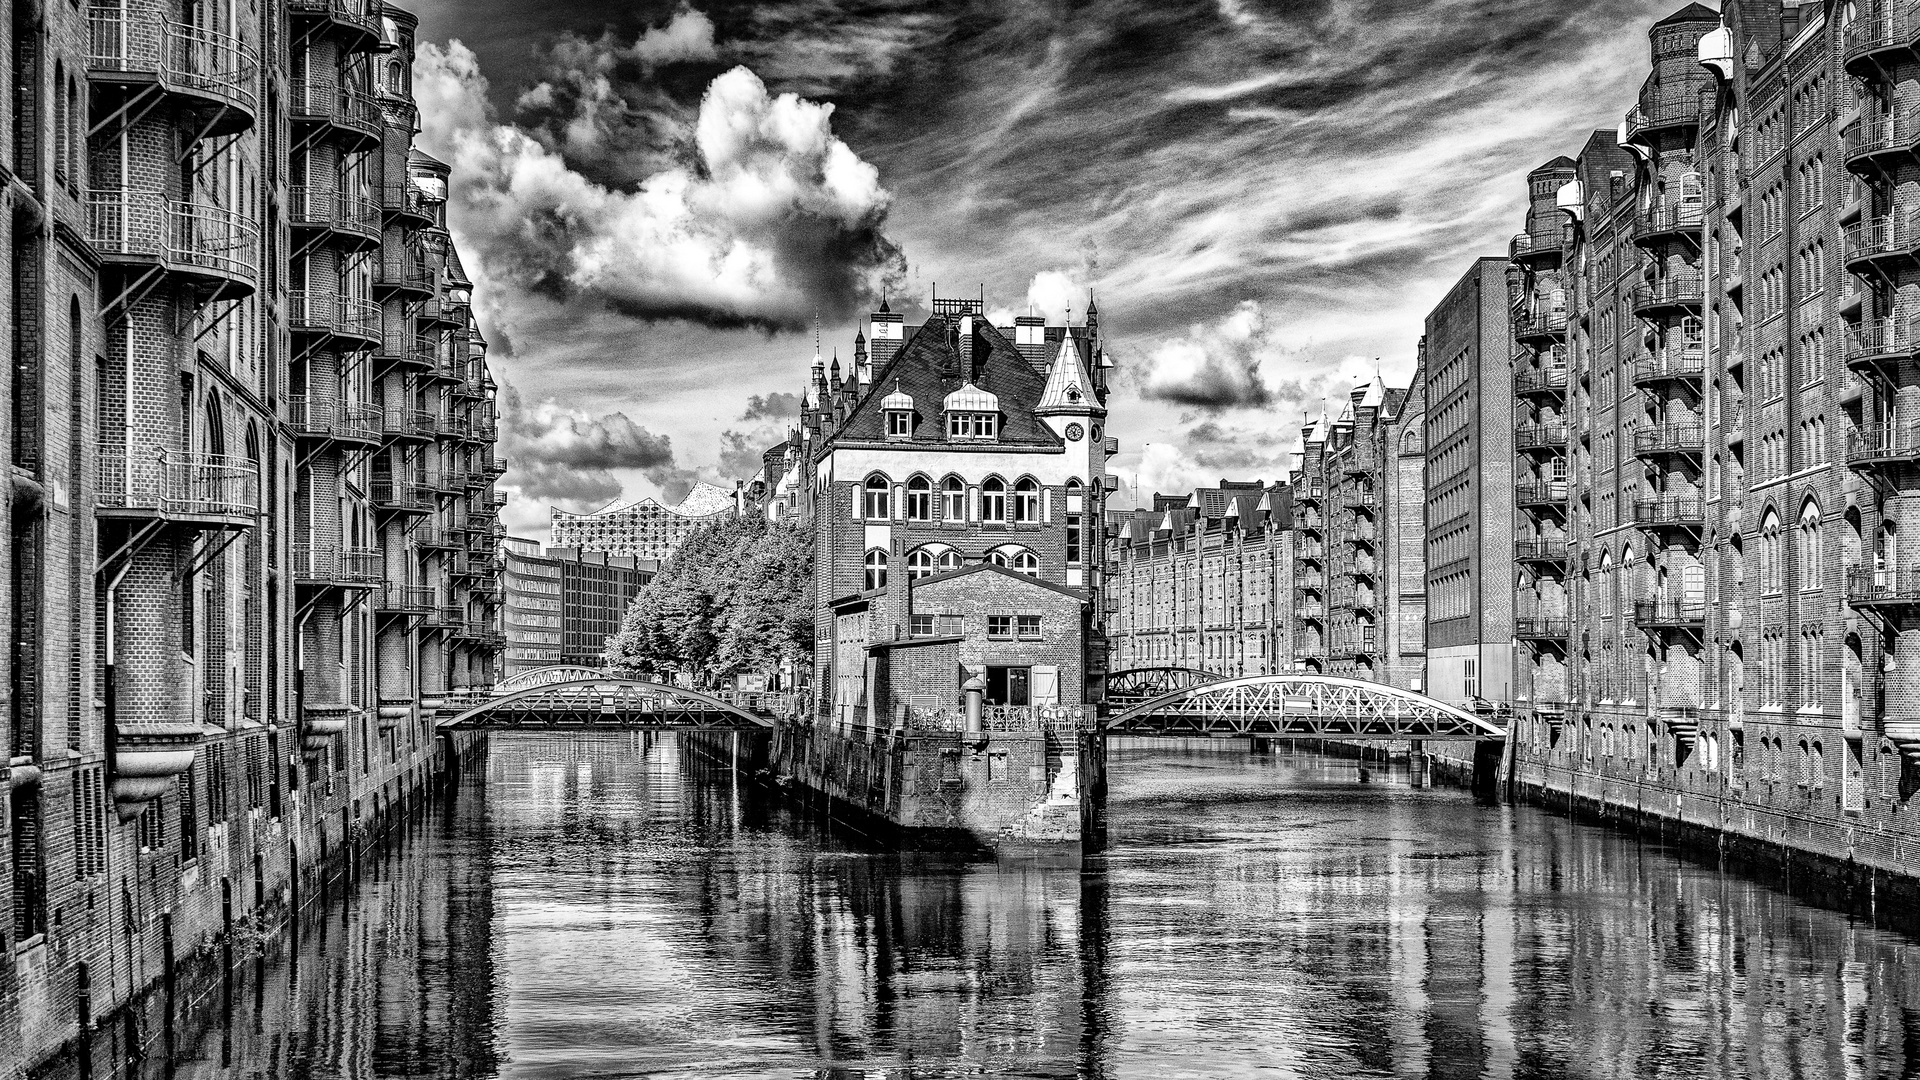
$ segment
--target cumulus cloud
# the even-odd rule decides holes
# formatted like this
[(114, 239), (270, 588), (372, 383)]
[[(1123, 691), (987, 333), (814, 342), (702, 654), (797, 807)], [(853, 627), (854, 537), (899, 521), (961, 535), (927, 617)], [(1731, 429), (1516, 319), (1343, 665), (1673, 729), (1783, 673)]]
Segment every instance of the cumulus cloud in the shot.
[(657, 486), (670, 502), (684, 496), (695, 480), (692, 471), (678, 467), (670, 438), (650, 432), (619, 412), (595, 416), (581, 410), (564, 407), (550, 398), (527, 403), (513, 385), (505, 384), (500, 391), (500, 442), (511, 469), (504, 482), (528, 499), (543, 499), (578, 513), (599, 508), (621, 497), (622, 485), (614, 470), (636, 470)]
[[(575, 119), (589, 115), (581, 132), (547, 139), (496, 119), (487, 101), (487, 84), (474, 54), (457, 40), (444, 48), (423, 42), (416, 58), (415, 91), (423, 113), (422, 147), (452, 164), (451, 223), (481, 287), (566, 301), (586, 300), (644, 320), (682, 319), (718, 327), (802, 328), (816, 313), (844, 317), (871, 300), (905, 266), (898, 247), (883, 232), (890, 201), (875, 169), (832, 133), (832, 106), (770, 91), (752, 71), (738, 66), (712, 79), (694, 117), (674, 132), (687, 146), (688, 160), (624, 182), (599, 182), (574, 169), (563, 152), (570, 139), (586, 139), (603, 123), (608, 102), (575, 107)], [(668, 38), (683, 50), (696, 35), (681, 30)], [(557, 99), (536, 89), (530, 108)]]
[(764, 395), (749, 396), (747, 406), (740, 419), (748, 421), (766, 419), (787, 423), (797, 420), (801, 402), (798, 394), (774, 392)]
[(564, 36), (543, 55), (545, 77), (516, 98), (519, 121), (528, 133), (578, 166), (616, 181), (621, 176), (645, 175), (672, 162), (686, 115), (670, 97), (648, 80), (659, 66), (717, 59), (713, 23), (704, 13), (682, 6), (665, 25), (644, 30), (630, 45), (623, 45), (609, 32), (594, 40), (574, 35)]
[(1267, 406), (1275, 400), (1263, 377), (1262, 362), (1280, 352), (1259, 301), (1248, 300), (1240, 302), (1227, 316), (1215, 322), (1192, 324), (1184, 336), (1166, 340), (1151, 350), (1135, 377), (1141, 396), (1209, 412)]

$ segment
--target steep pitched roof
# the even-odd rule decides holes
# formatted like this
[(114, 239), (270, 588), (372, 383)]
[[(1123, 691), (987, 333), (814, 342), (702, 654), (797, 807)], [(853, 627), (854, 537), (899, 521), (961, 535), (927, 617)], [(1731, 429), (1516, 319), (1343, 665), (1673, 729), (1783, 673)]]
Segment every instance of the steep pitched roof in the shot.
[(1719, 12), (1696, 2), (1689, 4), (1655, 23), (1655, 28), (1679, 23), (1703, 21), (1718, 23), (1721, 17)]
[(911, 582), (910, 589), (917, 591), (926, 587), (981, 573), (999, 574), (1021, 584), (1057, 593), (1085, 603), (1090, 595), (1085, 591), (1053, 583), (991, 563), (983, 562), (964, 567), (960, 569), (937, 574)]
[(1081, 350), (1069, 329), (1049, 370), (1044, 390), (1037, 407), (1040, 412), (1059, 412), (1092, 414), (1105, 412), (1092, 395), (1092, 381), (1087, 375)]
[[(1002, 415), (997, 444), (1060, 447), (1063, 441), (1032, 414), (1045, 389), (1045, 380), (1007, 338), (983, 319), (972, 319), (974, 332), (970, 341), (959, 341), (957, 350), (950, 338), (948, 317), (935, 314), (916, 329), (874, 377), (872, 386), (898, 387), (918, 404), (919, 416), (909, 442), (935, 444), (946, 442), (946, 423), (932, 411), (969, 381), (998, 398)], [(884, 411), (880, 406), (880, 396), (870, 393), (855, 405), (851, 414), (829, 441), (886, 441)]]

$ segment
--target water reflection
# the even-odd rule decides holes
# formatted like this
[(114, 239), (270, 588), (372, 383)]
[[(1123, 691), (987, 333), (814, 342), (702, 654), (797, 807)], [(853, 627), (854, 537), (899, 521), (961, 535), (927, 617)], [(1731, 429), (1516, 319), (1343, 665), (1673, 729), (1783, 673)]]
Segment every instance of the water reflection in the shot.
[[(1645, 1077), (1871, 1077), (1920, 1075), (1920, 963), (1908, 939), (1872, 930), (1627, 839), (1526, 809), (1481, 807), (1458, 791), (1416, 789), (1389, 773), (1360, 784), (1353, 764), (1306, 754), (1116, 752), (1111, 853), (1085, 872), (878, 853), (806, 814), (779, 806), (674, 741), (633, 736), (587, 740), (502, 737), (452, 809), (426, 821), (295, 939), (279, 941), (171, 1026), (156, 1012), (133, 1035), (151, 1049), (127, 1074), (194, 1077), (950, 1076)], [(129, 1045), (116, 1028), (93, 1060), (103, 1075)]]

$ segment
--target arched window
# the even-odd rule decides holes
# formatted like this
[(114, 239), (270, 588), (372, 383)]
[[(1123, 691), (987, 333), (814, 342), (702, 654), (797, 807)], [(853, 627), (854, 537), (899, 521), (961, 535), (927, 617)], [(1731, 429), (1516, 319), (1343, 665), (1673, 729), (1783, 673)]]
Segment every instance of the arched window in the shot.
[(1083, 493), (1083, 485), (1081, 480), (1076, 477), (1069, 477), (1064, 486), (1066, 494), (1070, 496), (1075, 495), (1079, 495)]
[(891, 518), (890, 497), (890, 483), (884, 475), (875, 474), (867, 478), (864, 488), (863, 517), (872, 520), (886, 520)]
[(933, 552), (926, 548), (918, 548), (909, 553), (908, 569), (909, 580), (912, 581), (933, 575), (936, 571), (935, 566), (935, 558)]
[(942, 481), (941, 490), (941, 520), (948, 522), (964, 522), (966, 518), (966, 492), (964, 483), (958, 477), (950, 476)]
[(927, 477), (917, 475), (909, 479), (906, 488), (906, 519), (913, 521), (932, 521), (933, 505), (933, 489), (931, 481)]
[(1007, 519), (1007, 498), (1005, 482), (996, 477), (988, 479), (981, 487), (981, 521), (991, 523), (1005, 523)]
[(1782, 591), (1784, 583), (1780, 520), (1778, 514), (1769, 507), (1762, 519), (1760, 543), (1761, 549), (1761, 572), (1763, 576), (1763, 590), (1771, 594)]
[(1808, 499), (1803, 509), (1799, 522), (1800, 539), (1798, 557), (1800, 588), (1804, 591), (1821, 589), (1823, 564), (1822, 557), (1821, 512), (1816, 500)]
[(867, 551), (864, 562), (864, 586), (866, 590), (884, 589), (887, 584), (888, 555), (886, 551), (878, 548)]
[(1010, 546), (995, 549), (988, 555), (993, 564), (1024, 574), (1037, 577), (1039, 573), (1038, 559), (1033, 552), (1023, 547)]
[(962, 557), (957, 550), (948, 548), (940, 551), (938, 555), (937, 566), (940, 573), (960, 569), (962, 565)]
[(1012, 505), (1013, 521), (1021, 523), (1037, 523), (1041, 520), (1039, 486), (1035, 480), (1029, 477), (1018, 481), (1015, 487)]

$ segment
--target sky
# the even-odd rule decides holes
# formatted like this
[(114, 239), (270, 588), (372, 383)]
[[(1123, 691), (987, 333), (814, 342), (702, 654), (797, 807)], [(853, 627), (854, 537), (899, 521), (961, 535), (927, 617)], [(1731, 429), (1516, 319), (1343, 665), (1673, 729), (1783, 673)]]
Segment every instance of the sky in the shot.
[(791, 425), (816, 344), (850, 362), (854, 330), (883, 294), (913, 322), (931, 294), (986, 295), (988, 309), (1080, 320), (1091, 294), (1118, 371), (1108, 425), (1123, 447), (1113, 464), (1126, 497), (1232, 479), (1283, 478), (1303, 420), (1378, 371), (1395, 384), (1411, 376), (1425, 314), (1479, 256), (1500, 255), (1523, 221), (1526, 171), (1619, 123), (1648, 67), (1647, 27), (1683, 3), (1633, 0), (793, 0), (783, 3), (413, 0), (422, 23), (414, 75), (425, 149), (455, 166), (449, 211), (500, 390), (509, 528), (543, 538), (550, 505), (581, 512), (647, 496), (677, 499), (697, 478), (731, 487)]

